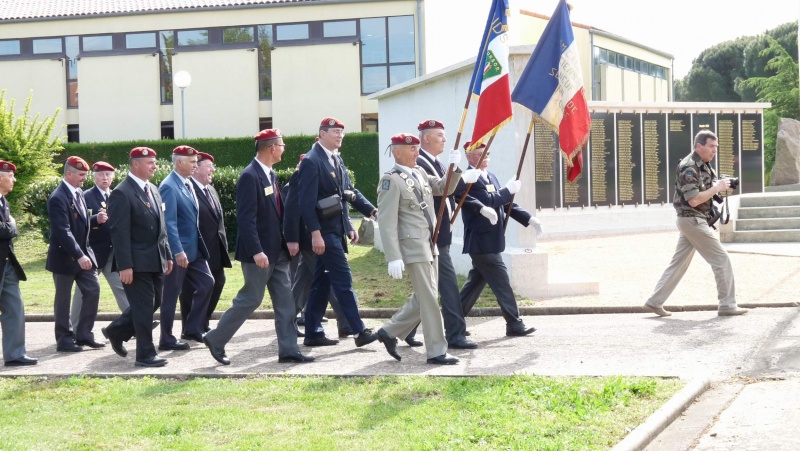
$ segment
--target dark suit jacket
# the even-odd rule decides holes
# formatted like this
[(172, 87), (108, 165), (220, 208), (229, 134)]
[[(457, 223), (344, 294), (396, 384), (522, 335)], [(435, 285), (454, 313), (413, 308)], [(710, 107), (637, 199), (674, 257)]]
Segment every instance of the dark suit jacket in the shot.
[(302, 250), (312, 250), (311, 238), (304, 224), (297, 199), (297, 193), (299, 190), (296, 186), (299, 180), (299, 171), (295, 171), (292, 175), (282, 191), (283, 198), (285, 207), (283, 221), (283, 231), (286, 242), (298, 242)]
[[(239, 262), (254, 263), (254, 256), (263, 251), (271, 263), (277, 262), (282, 251), (288, 252), (282, 233), (282, 220), (278, 213), (274, 191), (280, 188), (273, 186), (258, 161), (254, 160), (242, 172), (236, 186), (237, 219), (238, 229), (235, 257)], [(284, 203), (284, 212), (286, 207)]]
[[(512, 196), (507, 188), (502, 188), (495, 175), (487, 171), (490, 182), (494, 188), (492, 193), (487, 188), (487, 184), (482, 177), (472, 186), (469, 192), (470, 197), (495, 210), (499, 221), (493, 226), (488, 219), (481, 215), (478, 209), (464, 208), (462, 215), (464, 226), (464, 242), (463, 253), (487, 254), (504, 252), (505, 246), (505, 233), (503, 224), (508, 203), (511, 202)], [(527, 227), (532, 215), (514, 203), (511, 214), (512, 218)]]
[(16, 223), (10, 222), (10, 212), (0, 207), (0, 281), (4, 280), (5, 266), (8, 263), (12, 264), (19, 280), (26, 280), (26, 276), (14, 253), (13, 239), (18, 235)]
[(151, 205), (145, 193), (132, 178), (127, 177), (112, 191), (109, 201), (109, 226), (114, 250), (114, 270), (118, 271), (131, 268), (136, 272), (164, 273), (167, 268), (167, 260), (172, 260), (173, 256), (168, 243), (161, 199), (157, 188), (152, 183), (150, 189), (156, 205)]
[(188, 261), (193, 262), (198, 258), (208, 259), (208, 251), (199, 231), (198, 222), (198, 207), (195, 203), (192, 193), (186, 186), (186, 180), (173, 170), (159, 185), (159, 192), (166, 207), (164, 216), (170, 247), (173, 253), (178, 254), (182, 252), (186, 254)]
[(209, 256), (208, 262), (210, 270), (213, 272), (232, 267), (230, 258), (228, 252), (227, 237), (224, 222), (223, 212), (218, 194), (213, 186), (207, 185), (212, 198), (213, 206), (209, 202), (203, 191), (203, 187), (193, 179), (190, 180), (199, 202), (199, 227), (201, 236), (208, 250)]
[(91, 189), (84, 191), (83, 196), (87, 207), (91, 212), (91, 217), (96, 219), (92, 223), (89, 235), (89, 243), (96, 257), (98, 267), (103, 268), (106, 264), (113, 248), (108, 223), (98, 224), (96, 220), (97, 213), (102, 209), (108, 209), (108, 207), (102, 191), (97, 186), (93, 186)]
[(349, 204), (342, 198), (343, 210), (342, 214), (326, 220), (322, 221), (317, 216), (316, 205), (319, 200), (335, 194), (341, 196), (345, 186), (345, 178), (341, 173), (346, 172), (346, 168), (341, 164), (339, 174), (331, 165), (323, 148), (317, 142), (300, 164), (297, 198), (302, 218), (309, 233), (319, 231), (323, 234), (332, 233), (342, 237), (343, 248), (347, 249), (344, 237), (352, 228), (347, 213)]
[[(346, 169), (342, 174), (344, 182), (343, 183), (344, 189), (353, 191), (356, 197), (352, 204), (354, 208), (366, 217), (369, 217), (376, 208), (353, 184)], [(346, 168), (340, 154), (337, 153), (336, 156), (339, 160), (341, 167)]]
[(90, 259), (95, 268), (98, 266), (93, 250), (89, 244), (90, 221), (96, 225), (96, 216), (92, 218), (88, 217), (88, 211), (78, 212), (82, 207), (75, 205), (75, 198), (63, 180), (48, 198), (48, 214), (50, 222), (50, 230), (49, 245), (46, 263), (46, 270), (59, 274), (78, 274), (81, 270), (77, 260), (85, 255)]

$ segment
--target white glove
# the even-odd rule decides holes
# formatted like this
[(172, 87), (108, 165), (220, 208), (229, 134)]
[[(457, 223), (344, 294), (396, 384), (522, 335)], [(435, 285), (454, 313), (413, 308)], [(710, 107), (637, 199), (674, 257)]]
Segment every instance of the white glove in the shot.
[(497, 213), (491, 208), (487, 206), (483, 206), (480, 211), (480, 214), (485, 217), (490, 221), (491, 225), (496, 225), (498, 218)]
[(507, 182), (505, 186), (512, 195), (516, 194), (520, 189), (521, 187), (521, 181), (519, 180), (512, 179)]
[(459, 149), (454, 149), (449, 153), (448, 163), (453, 165), (458, 166), (461, 161), (462, 157), (461, 152)]
[(537, 217), (532, 216), (529, 221), (529, 225), (533, 226), (535, 229), (537, 238), (542, 236), (544, 232), (543, 231), (543, 227), (541, 221), (536, 218)]
[(388, 272), (391, 277), (395, 279), (402, 279), (402, 273), (404, 269), (404, 264), (402, 260), (395, 260), (388, 263)]
[(469, 169), (462, 173), (461, 177), (464, 182), (468, 184), (472, 184), (476, 182), (479, 178), (481, 174), (481, 171), (477, 169)]

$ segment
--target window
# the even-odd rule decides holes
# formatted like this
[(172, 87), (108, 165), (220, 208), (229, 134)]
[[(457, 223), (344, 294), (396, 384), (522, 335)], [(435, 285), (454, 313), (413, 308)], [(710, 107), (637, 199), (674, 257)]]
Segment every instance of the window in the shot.
[(174, 140), (174, 121), (161, 121), (161, 140)]
[(412, 79), (416, 77), (415, 70), (415, 66), (411, 64), (407, 65), (395, 65), (389, 66), (389, 85), (392, 86), (399, 84)]
[(67, 108), (74, 108), (78, 107), (78, 84), (77, 61), (77, 57), (80, 51), (79, 44), (79, 38), (76, 36), (68, 36), (64, 38), (66, 54), (66, 68), (67, 90)]
[(416, 56), (413, 15), (392, 17), (360, 19), (361, 62), (362, 66), (362, 94), (369, 94), (406, 81), (416, 76)]
[(414, 22), (412, 16), (401, 16), (399, 17), (388, 17), (389, 31), (389, 63), (408, 62), (415, 62)]
[(604, 49), (599, 49), (599, 59), (601, 63), (608, 63), (608, 50)]
[(259, 74), (259, 85), (260, 99), (271, 99), (272, 95), (271, 76), (271, 51), (273, 39), (272, 29), (272, 25), (261, 25), (257, 27), (258, 39), (258, 52)]
[(130, 33), (125, 35), (126, 49), (156, 48), (156, 33)]
[(609, 65), (613, 65), (616, 66), (617, 64), (617, 54), (614, 52), (609, 50), (608, 53), (608, 61)]
[(11, 55), (16, 55), (20, 54), (20, 40), (6, 40), (4, 41), (0, 41), (0, 56)]
[(362, 68), (362, 93), (370, 93), (379, 91), (387, 88), (387, 70), (386, 66), (382, 65), (381, 66), (365, 67)]
[(384, 18), (376, 18), (372, 19), (362, 19), (361, 22), (362, 64), (378, 64), (387, 62), (386, 53), (386, 41), (387, 41)]
[(352, 36), (356, 36), (357, 33), (356, 28), (356, 22), (353, 20), (349, 21), (323, 22), (323, 37), (326, 38), (339, 37)]
[(254, 42), (254, 27), (233, 27), (223, 29), (223, 44), (250, 43)]
[(158, 33), (159, 39), (160, 63), (160, 82), (161, 104), (171, 104), (173, 100), (172, 71), (172, 56), (174, 52), (175, 44), (174, 31), (162, 31)]
[(67, 127), (67, 141), (73, 143), (80, 143), (79, 134), (79, 125), (75, 124), (68, 124)]
[(33, 39), (33, 54), (39, 54), (62, 53), (63, 51), (61, 38), (47, 38), (45, 39)]
[(288, 25), (280, 25), (276, 26), (276, 40), (278, 41), (308, 39), (309, 35), (309, 29), (308, 24), (290, 24)]
[(259, 129), (262, 130), (273, 128), (273, 122), (272, 117), (262, 117), (260, 118), (259, 119)]
[(82, 37), (82, 47), (83, 51), (87, 52), (98, 51), (108, 51), (113, 49), (112, 39), (111, 35), (100, 35), (98, 36), (86, 36)]
[(197, 30), (187, 30), (177, 31), (177, 46), (203, 46), (208, 45), (208, 30), (204, 29), (199, 29)]

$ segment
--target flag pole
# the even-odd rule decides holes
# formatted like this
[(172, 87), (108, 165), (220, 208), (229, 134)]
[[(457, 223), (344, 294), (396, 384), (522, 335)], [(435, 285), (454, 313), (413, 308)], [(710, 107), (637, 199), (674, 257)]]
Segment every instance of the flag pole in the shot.
[[(471, 183), (466, 185), (465, 190), (455, 210), (451, 219), (451, 224), (453, 224), (463, 204), (472, 185)], [(479, 169), (486, 156), (496, 134), (493, 134), (489, 139), (484, 149), (478, 162), (474, 167)]]
[[(520, 179), (524, 161), (526, 156), (527, 150), (534, 125), (534, 116), (532, 116), (524, 143), (522, 152), (516, 175), (516, 179)], [(509, 203), (508, 208), (506, 215), (504, 219), (504, 230), (506, 229), (508, 224), (509, 220), (513, 207), (515, 194), (512, 194), (511, 199)]]

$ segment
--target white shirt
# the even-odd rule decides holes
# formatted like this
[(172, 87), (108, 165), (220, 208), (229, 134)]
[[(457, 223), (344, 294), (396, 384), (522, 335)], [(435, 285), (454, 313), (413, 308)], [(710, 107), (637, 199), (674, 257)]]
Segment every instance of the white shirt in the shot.
[(256, 159), (255, 161), (259, 164), (270, 182), (272, 184), (272, 180), (271, 175), (273, 171), (273, 169)]
[(140, 189), (144, 190), (144, 187), (148, 185), (148, 182), (139, 178), (130, 172), (129, 171), (128, 175), (130, 178), (136, 182)]
[(327, 149), (323, 146), (320, 143), (320, 147), (323, 149), (327, 156), (330, 165), (335, 168), (336, 166), (334, 162), (334, 152)]

